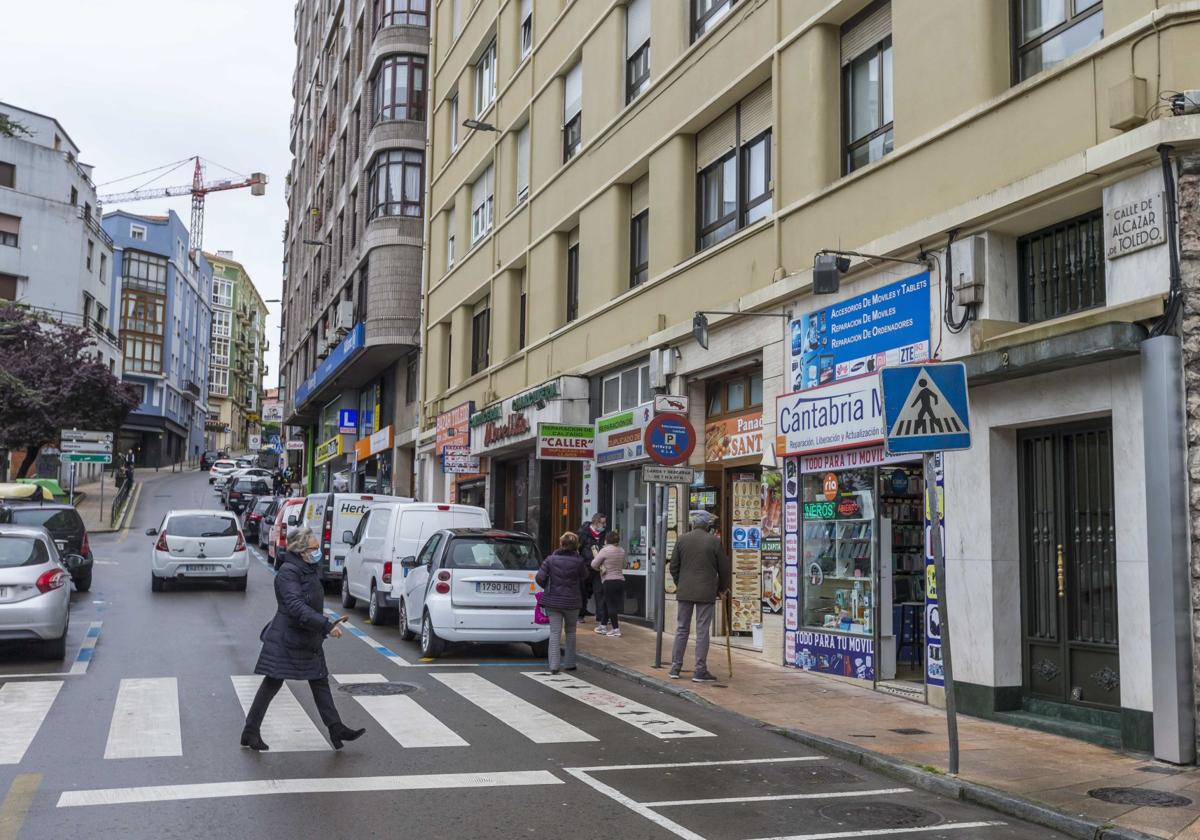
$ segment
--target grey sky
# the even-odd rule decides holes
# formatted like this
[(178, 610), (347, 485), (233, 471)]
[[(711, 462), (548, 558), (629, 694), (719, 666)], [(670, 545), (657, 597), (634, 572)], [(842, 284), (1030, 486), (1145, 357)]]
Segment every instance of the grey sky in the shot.
[[(281, 236), (287, 212), (282, 190), (291, 159), (288, 143), (294, 46), (292, 38), (293, 4), (285, 0), (70, 0), (64, 3), (6, 2), (0, 33), (0, 100), (57, 118), (82, 151), (82, 160), (95, 166), (95, 181), (100, 184), (197, 154), (243, 173), (260, 170), (269, 176), (266, 196), (254, 198), (248, 189), (212, 194), (206, 200), (204, 250), (229, 249), (246, 267), (264, 299), (280, 298)], [(190, 219), (190, 196), (105, 206), (152, 214), (171, 208), (188, 224)], [(278, 372), (279, 304), (270, 305), (267, 387), (275, 387)], [(190, 184), (193, 172), (185, 165), (154, 185)], [(147, 178), (101, 187), (101, 192), (135, 189)], [(207, 179), (229, 178), (228, 173), (210, 166)]]

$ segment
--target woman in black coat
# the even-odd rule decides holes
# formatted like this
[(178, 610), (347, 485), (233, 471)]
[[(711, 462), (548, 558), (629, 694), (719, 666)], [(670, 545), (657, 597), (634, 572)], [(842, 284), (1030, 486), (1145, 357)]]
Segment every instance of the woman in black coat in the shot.
[(563, 669), (573, 672), (576, 668), (576, 625), (583, 602), (580, 588), (592, 570), (579, 554), (579, 540), (576, 534), (567, 531), (561, 536), (559, 549), (544, 559), (536, 576), (536, 583), (544, 589), (540, 607), (548, 615), (550, 631), (548, 663), (551, 674), (558, 674), (560, 667), (560, 636), (565, 630), (565, 651)]
[(269, 746), (260, 738), (260, 726), (270, 703), (286, 679), (307, 680), (323, 722), (327, 726), (333, 746), (339, 750), (345, 741), (353, 741), (365, 733), (365, 729), (352, 730), (342, 723), (332, 698), (322, 646), (325, 636), (341, 637), (343, 631), (338, 623), (332, 622), (323, 614), (324, 588), (319, 577), (321, 554), (317, 540), (311, 529), (302, 527), (290, 531), (274, 586), (277, 602), (277, 613), (261, 634), (263, 645), (255, 670), (264, 677), (248, 713), (240, 744), (255, 750), (268, 750)]

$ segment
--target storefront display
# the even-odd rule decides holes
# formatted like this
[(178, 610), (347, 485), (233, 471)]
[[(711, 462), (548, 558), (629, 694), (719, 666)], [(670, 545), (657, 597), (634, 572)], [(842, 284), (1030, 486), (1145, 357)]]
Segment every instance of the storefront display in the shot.
[(761, 593), (762, 499), (760, 481), (757, 473), (740, 473), (733, 475), (731, 483), (731, 541), (732, 583), (731, 630), (736, 633), (750, 633), (754, 624), (761, 622)]
[(468, 400), (438, 415), (436, 422), (436, 433), (434, 451), (441, 472), (445, 475), (448, 486), (445, 498), (453, 503), (482, 504), (482, 489), (479, 494), (479, 502), (464, 502), (460, 495), (463, 484), (478, 483), (482, 487), (483, 479), (478, 458), (470, 456), (470, 431), (469, 422), (474, 409), (474, 402)]

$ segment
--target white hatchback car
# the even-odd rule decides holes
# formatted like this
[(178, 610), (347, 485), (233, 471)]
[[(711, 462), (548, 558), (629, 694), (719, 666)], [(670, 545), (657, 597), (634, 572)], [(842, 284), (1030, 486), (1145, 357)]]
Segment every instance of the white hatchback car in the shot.
[(221, 459), (214, 462), (209, 471), (209, 483), (214, 485), (218, 478), (225, 478), (237, 468), (236, 462), (228, 459)]
[(440, 530), (431, 535), (417, 556), (403, 558), (401, 564), (408, 572), (403, 581), (399, 623), (402, 639), (410, 640), (419, 633), (422, 657), (438, 657), (448, 642), (529, 643), (535, 656), (545, 657), (549, 648), (549, 628), (534, 621), (537, 586), (535, 579), (542, 557), (533, 539), (527, 534), (493, 529), (457, 528)]
[(249, 555), (244, 537), (235, 515), (231, 512), (197, 509), (168, 511), (158, 529), (148, 528), (145, 534), (157, 537), (152, 553), (152, 591), (163, 591), (167, 582), (188, 579), (222, 580), (232, 583), (236, 590), (245, 591), (248, 577)]
[(43, 655), (51, 659), (63, 659), (66, 653), (66, 639), (69, 620), (71, 581), (67, 568), (50, 534), (40, 526), (0, 525), (0, 640), (30, 641), (36, 644)]

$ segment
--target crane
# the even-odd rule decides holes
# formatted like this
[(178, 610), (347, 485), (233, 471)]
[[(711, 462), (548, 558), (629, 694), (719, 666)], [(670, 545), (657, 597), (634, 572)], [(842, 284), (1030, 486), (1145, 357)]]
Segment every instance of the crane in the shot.
[(265, 195), (265, 186), (268, 180), (264, 173), (255, 172), (238, 181), (228, 179), (211, 181), (204, 181), (205, 168), (201, 156), (195, 156), (167, 166), (173, 167), (171, 171), (184, 163), (194, 161), (193, 181), (190, 185), (138, 189), (129, 192), (108, 194), (100, 196), (101, 203), (119, 203), (149, 199), (179, 196), (188, 194), (192, 195), (192, 208), (190, 234), (192, 249), (202, 250), (205, 196), (209, 193), (249, 187), (253, 196)]

